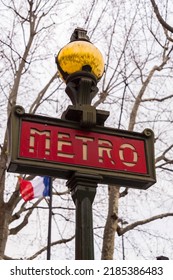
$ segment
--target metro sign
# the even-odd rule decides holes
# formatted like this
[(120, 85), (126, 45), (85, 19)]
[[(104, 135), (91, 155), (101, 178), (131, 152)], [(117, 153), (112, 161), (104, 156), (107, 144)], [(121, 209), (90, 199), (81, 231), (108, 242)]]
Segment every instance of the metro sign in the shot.
[(78, 166), (83, 166), (115, 171), (117, 170), (122, 171), (146, 174), (147, 170), (145, 155), (145, 150), (144, 141), (134, 139), (124, 138), (117, 136), (107, 135), (100, 133), (85, 131), (63, 127), (50, 125), (48, 126), (44, 124), (36, 123), (28, 121), (23, 121), (21, 124), (21, 129), (19, 147), (19, 157), (37, 160), (45, 160), (50, 162), (54, 162)]
[(141, 133), (132, 132), (121, 130), (97, 126), (89, 130), (81, 129), (79, 123), (33, 115), (22, 113), (15, 109), (12, 114), (9, 121), (9, 152), (8, 171), (12, 172), (43, 175), (48, 175), (66, 179), (70, 177), (72, 173), (76, 171), (84, 173), (101, 175), (103, 179), (100, 183), (113, 184), (118, 184), (145, 189), (155, 183), (154, 160), (154, 141), (153, 132), (148, 129)]

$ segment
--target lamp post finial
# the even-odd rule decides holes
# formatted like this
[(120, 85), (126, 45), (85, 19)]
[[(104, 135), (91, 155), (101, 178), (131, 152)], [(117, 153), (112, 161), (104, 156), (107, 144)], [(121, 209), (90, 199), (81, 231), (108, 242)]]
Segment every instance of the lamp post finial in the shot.
[(70, 40), (70, 42), (77, 41), (85, 41), (90, 42), (89, 37), (87, 34), (87, 31), (82, 28), (78, 27), (77, 27), (72, 34)]

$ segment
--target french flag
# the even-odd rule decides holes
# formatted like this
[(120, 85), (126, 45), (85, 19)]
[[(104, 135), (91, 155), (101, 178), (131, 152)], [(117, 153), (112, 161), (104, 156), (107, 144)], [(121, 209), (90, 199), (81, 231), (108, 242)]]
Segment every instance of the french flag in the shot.
[(40, 176), (36, 176), (33, 180), (30, 181), (19, 178), (19, 188), (22, 198), (26, 201), (33, 200), (31, 199), (38, 198), (48, 196), (50, 196), (50, 183), (51, 181), (49, 176), (45, 176), (41, 177)]

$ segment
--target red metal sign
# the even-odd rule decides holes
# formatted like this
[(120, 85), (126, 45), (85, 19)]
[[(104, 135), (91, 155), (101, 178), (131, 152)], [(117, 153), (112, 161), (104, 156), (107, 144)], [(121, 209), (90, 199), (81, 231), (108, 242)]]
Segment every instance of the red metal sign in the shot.
[(62, 163), (75, 166), (83, 166), (97, 168), (114, 171), (121, 171), (144, 174), (148, 173), (146, 161), (145, 144), (143, 140), (112, 135), (68, 128), (59, 126), (47, 125), (39, 123), (27, 121), (22, 121), (21, 126), (19, 150), (19, 155), (20, 157), (42, 161), (58, 163)]
[(146, 189), (156, 182), (154, 163), (154, 134), (150, 129), (146, 129), (141, 133), (122, 130), (96, 125), (89, 130), (82, 128), (77, 121), (70, 121), (25, 113), (24, 109), (19, 106), (15, 106), (8, 121), (8, 155), (7, 170), (11, 172), (38, 175), (46, 175), (69, 180), (75, 172), (91, 176), (98, 175), (102, 184), (116, 184), (135, 188)]

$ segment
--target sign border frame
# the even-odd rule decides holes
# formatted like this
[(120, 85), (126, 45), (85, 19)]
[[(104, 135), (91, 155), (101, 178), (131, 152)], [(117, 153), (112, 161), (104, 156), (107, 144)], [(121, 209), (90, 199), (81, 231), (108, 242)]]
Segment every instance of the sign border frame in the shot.
[(10, 172), (35, 175), (48, 175), (54, 177), (68, 180), (74, 172), (78, 172), (93, 175), (98, 175), (102, 177), (102, 180), (98, 183), (106, 184), (126, 186), (133, 188), (143, 189), (147, 189), (156, 182), (154, 151), (154, 134), (152, 130), (147, 128), (141, 133), (101, 126), (101, 124), (89, 129), (90, 132), (99, 133), (135, 139), (143, 140), (145, 146), (146, 164), (148, 173), (146, 174), (131, 173), (122, 171), (111, 171), (104, 169), (96, 168), (85, 166), (80, 166), (62, 163), (55, 163), (47, 161), (21, 158), (19, 155), (19, 150), (20, 136), (21, 124), (22, 120), (35, 122), (48, 125), (59, 126), (66, 128), (70, 128), (78, 130), (87, 130), (82, 128), (78, 122), (71, 121), (38, 115), (25, 113), (24, 107), (18, 106), (14, 106), (10, 115), (7, 128), (8, 136), (8, 154), (7, 171)]

